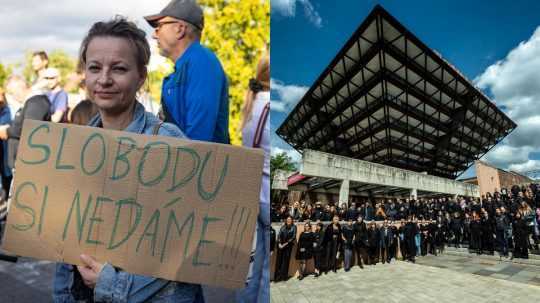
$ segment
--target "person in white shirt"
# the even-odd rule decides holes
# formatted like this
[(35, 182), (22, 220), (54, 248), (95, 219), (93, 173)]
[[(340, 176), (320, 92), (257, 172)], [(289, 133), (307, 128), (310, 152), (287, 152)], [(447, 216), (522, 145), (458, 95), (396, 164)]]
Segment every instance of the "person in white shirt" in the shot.
[(246, 288), (241, 290), (237, 294), (237, 302), (270, 302), (270, 297), (269, 288), (270, 232), (271, 225), (270, 220), (270, 166), (269, 162), (270, 158), (270, 124), (269, 120), (270, 100), (270, 64), (269, 56), (265, 55), (258, 63), (256, 77), (249, 82), (249, 87), (243, 109), (242, 134), (243, 146), (258, 148), (262, 148), (264, 152), (264, 162), (260, 198), (260, 210), (257, 222), (257, 228), (254, 243), (253, 261), (250, 267)]

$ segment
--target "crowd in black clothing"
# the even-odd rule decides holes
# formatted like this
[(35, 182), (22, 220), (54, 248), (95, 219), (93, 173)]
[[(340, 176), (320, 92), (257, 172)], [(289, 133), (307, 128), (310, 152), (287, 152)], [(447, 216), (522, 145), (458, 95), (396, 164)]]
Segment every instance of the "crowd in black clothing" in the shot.
[[(295, 258), (300, 262), (300, 280), (306, 275), (306, 261), (314, 258), (315, 276), (335, 270), (342, 261), (346, 272), (356, 263), (360, 267), (381, 262), (389, 262), (401, 255), (402, 259), (414, 262), (416, 256), (430, 254), (437, 255), (448, 245), (459, 247), (463, 245), (469, 246), (469, 251), (480, 254), (493, 254), (497, 250), (501, 257), (509, 257), (512, 251), (512, 258), (528, 258), (529, 249), (538, 249), (540, 234), (540, 187), (535, 184), (524, 187), (514, 186), (509, 193), (504, 188), (501, 192), (489, 193), (480, 199), (457, 198), (403, 199), (392, 199), (374, 204), (369, 202), (353, 203), (339, 207), (332, 205), (323, 206), (319, 201), (313, 206), (303, 202), (295, 202), (292, 207), (282, 206), (272, 209), (272, 220), (276, 222), (285, 221), (277, 235), (277, 245), (272, 245), (277, 251), (276, 267), (274, 282), (288, 279), (289, 263), (295, 244), (297, 246)], [(304, 222), (303, 231), (297, 239), (297, 229), (294, 222)]]

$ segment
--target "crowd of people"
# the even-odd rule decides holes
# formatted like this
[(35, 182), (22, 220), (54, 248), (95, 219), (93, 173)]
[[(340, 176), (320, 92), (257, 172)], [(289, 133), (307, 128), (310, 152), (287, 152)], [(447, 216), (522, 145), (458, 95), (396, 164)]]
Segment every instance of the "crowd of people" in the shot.
[(97, 109), (82, 91), (68, 94), (69, 87), (74, 85), (79, 88), (85, 86), (82, 78), (73, 75), (79, 74), (75, 70), (63, 87), (61, 83), (61, 74), (58, 68), (49, 66), (49, 57), (45, 51), (35, 51), (31, 57), (32, 76), (29, 81), (21, 75), (14, 74), (9, 76), (6, 81), (4, 87), (0, 87), (0, 170), (2, 189), (0, 196), (0, 201), (6, 201), (9, 193), (18, 150), (18, 146), (24, 120), (29, 119), (59, 123), (85, 124), (91, 117), (97, 113)]
[[(168, 136), (192, 140), (229, 144), (229, 85), (226, 73), (217, 56), (199, 42), (205, 26), (203, 8), (194, 0), (172, 0), (160, 13), (143, 17), (154, 30), (152, 37), (157, 40), (160, 54), (174, 62), (174, 71), (163, 80), (159, 115), (156, 107), (142, 87), (148, 77), (150, 48), (145, 32), (134, 23), (118, 15), (111, 20), (94, 23), (82, 41), (79, 54), (79, 70), (72, 75), (76, 83), (67, 80), (69, 88), (62, 87), (60, 70), (50, 66), (47, 54), (43, 50), (33, 53), (31, 62), (34, 74), (30, 82), (18, 74), (8, 77), (5, 88), (0, 90), (0, 138), (2, 142), (0, 168), (5, 201), (9, 195), (12, 176), (15, 172), (15, 159), (24, 119), (30, 119), (63, 123), (72, 123), (141, 134)], [(201, 285), (171, 281), (129, 273), (107, 264), (99, 263), (93, 256), (81, 255), (81, 266), (58, 263), (55, 274), (53, 298), (55, 302), (143, 302), (204, 302)], [(234, 292), (236, 302), (269, 302), (269, 237), (271, 228), (269, 210), (269, 180), (270, 124), (268, 120), (270, 96), (270, 57), (266, 54), (259, 60), (255, 76), (246, 83), (246, 95), (242, 113), (242, 142), (244, 146), (263, 149), (265, 156), (260, 197), (260, 210), (251, 258), (245, 258), (250, 265), (245, 287)], [(77, 96), (69, 96), (67, 90), (77, 90)]]
[[(528, 186), (513, 186), (510, 191), (503, 189), (499, 192), (489, 193), (478, 199), (460, 198), (447, 198), (391, 199), (374, 203), (367, 201), (336, 206), (329, 203), (323, 207), (322, 202), (317, 202), (313, 205), (304, 201), (296, 202), (291, 205), (274, 205), (271, 213), (273, 222), (283, 222), (271, 247), (276, 251), (276, 263), (274, 281), (280, 281), (288, 279), (290, 259), (296, 246), (294, 257), (299, 261), (300, 266), (298, 279), (302, 279), (306, 274), (306, 261), (313, 259), (315, 276), (335, 270), (342, 262), (345, 271), (350, 270), (354, 262), (361, 267), (400, 258), (415, 263), (415, 256), (436, 255), (444, 251), (446, 246), (467, 247), (471, 253), (493, 255), (496, 250), (502, 258), (527, 258), (530, 250), (538, 251), (540, 239), (540, 186), (534, 183)], [(301, 230), (299, 236), (296, 230)]]

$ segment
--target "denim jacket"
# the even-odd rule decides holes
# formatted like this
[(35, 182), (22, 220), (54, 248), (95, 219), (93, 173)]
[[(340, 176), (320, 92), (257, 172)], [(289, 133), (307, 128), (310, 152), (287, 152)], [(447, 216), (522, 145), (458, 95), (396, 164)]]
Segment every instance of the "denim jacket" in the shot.
[[(106, 262), (99, 276), (94, 291), (94, 302), (101, 302), (204, 302), (200, 285), (177, 282), (132, 274), (116, 269)], [(53, 298), (55, 303), (68, 303), (77, 302), (70, 290), (73, 283), (75, 267), (69, 264), (57, 263), (53, 291)], [(146, 112), (143, 105), (137, 102), (135, 109), (133, 120), (124, 131), (134, 133), (152, 135), (154, 130), (154, 126), (161, 121), (152, 114)], [(174, 124), (165, 123), (159, 128), (158, 135), (185, 138), (184, 134)], [(103, 124), (98, 113), (89, 123), (89, 126), (98, 127)]]

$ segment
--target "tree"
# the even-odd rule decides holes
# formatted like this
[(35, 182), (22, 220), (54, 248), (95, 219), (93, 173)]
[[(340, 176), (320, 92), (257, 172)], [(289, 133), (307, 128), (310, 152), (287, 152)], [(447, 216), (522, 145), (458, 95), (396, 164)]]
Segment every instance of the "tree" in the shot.
[(11, 73), (11, 69), (9, 66), (7, 67), (0, 63), (0, 87), (4, 87), (5, 83), (5, 82), (10, 75)]
[(272, 184), (276, 170), (292, 171), (296, 171), (297, 169), (296, 163), (294, 162), (290, 156), (288, 156), (286, 152), (283, 152), (270, 157), (270, 180), (271, 184)]

